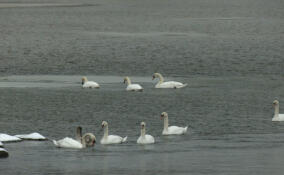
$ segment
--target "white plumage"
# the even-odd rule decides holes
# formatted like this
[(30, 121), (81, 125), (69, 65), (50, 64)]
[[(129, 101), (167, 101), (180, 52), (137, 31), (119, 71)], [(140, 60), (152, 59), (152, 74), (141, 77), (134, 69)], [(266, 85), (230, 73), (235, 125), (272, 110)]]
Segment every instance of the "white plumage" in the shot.
[(166, 112), (162, 112), (164, 113), (161, 113), (161, 118), (165, 119), (164, 120), (164, 128), (162, 132), (162, 135), (178, 135), (185, 134), (187, 132), (188, 126), (184, 127), (172, 126), (168, 126), (168, 114)]
[(87, 77), (83, 77), (82, 80), (82, 87), (85, 88), (100, 88), (100, 85), (96, 82), (92, 81), (88, 81)]
[(104, 134), (100, 142), (102, 144), (114, 144), (123, 143), (127, 141), (127, 136), (123, 138), (123, 137), (116, 135), (108, 135), (108, 123), (105, 121), (103, 121), (102, 124), (102, 128), (104, 128)]
[(279, 101), (278, 100), (274, 100), (273, 103), (274, 108), (275, 112), (274, 110), (274, 115), (272, 119), (272, 121), (284, 121), (284, 114), (279, 114)]
[(155, 143), (155, 140), (153, 136), (146, 134), (146, 124), (145, 122), (141, 122), (141, 134), (139, 138), (137, 139), (137, 143), (140, 144), (150, 144)]
[(186, 86), (188, 85), (186, 84), (185, 84), (178, 82), (174, 81), (170, 81), (164, 82), (164, 80), (163, 76), (159, 73), (154, 73), (153, 76), (153, 81), (155, 78), (159, 78), (159, 82), (155, 85), (155, 88), (182, 88)]
[(46, 140), (46, 137), (45, 137), (40, 134), (36, 132), (34, 133), (28, 134), (16, 135), (14, 136), (24, 140)]
[(124, 84), (126, 81), (128, 85), (127, 86), (126, 90), (129, 91), (143, 91), (143, 89), (141, 85), (137, 84), (132, 84), (130, 78), (129, 77), (125, 77), (124, 80)]

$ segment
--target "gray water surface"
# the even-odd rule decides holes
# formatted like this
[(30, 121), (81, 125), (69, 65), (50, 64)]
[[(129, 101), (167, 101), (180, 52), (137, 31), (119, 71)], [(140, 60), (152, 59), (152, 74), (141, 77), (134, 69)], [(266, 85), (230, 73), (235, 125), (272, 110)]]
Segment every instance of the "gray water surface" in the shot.
[[(284, 147), (284, 123), (271, 121), (273, 111), (272, 102), (276, 97), (280, 102), (280, 112), (283, 113), (284, 96), (284, 3), (280, 0), (154, 0), (84, 0), (80, 1), (68, 0), (45, 0), (40, 2), (32, 0), (0, 0), (0, 133), (6, 133), (11, 135), (38, 132), (50, 139), (58, 139), (75, 136), (74, 130), (79, 125), (83, 127), (84, 132), (92, 132), (96, 135), (98, 142), (95, 147), (79, 150), (56, 148), (50, 141), (40, 142), (27, 141), (15, 143), (5, 143), (5, 147), (9, 152), (9, 158), (0, 160), (0, 174), (10, 175), (19, 174), (135, 174), (152, 175), (160, 174), (227, 175), (248, 174), (266, 175), (283, 175)], [(126, 144), (103, 146), (98, 143), (102, 135), (101, 124), (103, 120), (108, 121), (110, 133), (129, 137)], [(161, 136), (163, 122), (159, 119), (162, 111), (168, 112), (171, 125), (186, 126), (190, 128), (187, 134), (180, 136)], [(166, 79), (189, 83), (184, 89), (155, 89), (151, 77), (154, 72), (161, 72)], [(147, 122), (147, 132), (155, 137), (156, 144), (143, 146), (136, 144), (141, 121)], [(128, 76), (145, 88), (143, 93), (126, 92), (123, 82), (123, 76)], [(85, 76), (101, 84), (101, 89), (81, 89), (81, 76)]]
[[(184, 89), (155, 89), (150, 77), (132, 77), (146, 89), (143, 93), (126, 92), (123, 83), (119, 82), (124, 77), (102, 76), (90, 76), (94, 80), (105, 80), (100, 89), (82, 89), (80, 83), (80, 76), (6, 76), (0, 83), (6, 85), (0, 88), (1, 108), (1, 132), (11, 134), (27, 133), (36, 131), (51, 139), (58, 139), (75, 136), (74, 129), (79, 125), (83, 127), (85, 132), (93, 132), (100, 141), (102, 134), (100, 123), (106, 119), (109, 123), (110, 133), (128, 137), (128, 143), (110, 146), (103, 146), (98, 143), (95, 147), (81, 150), (63, 149), (58, 149), (50, 142), (36, 142), (30, 141), (4, 144), (10, 154), (10, 158), (0, 160), (0, 170), (6, 174), (117, 174), (246, 174), (250, 173), (269, 174), (282, 174), (283, 168), (281, 162), (283, 158), (284, 136), (284, 128), (282, 123), (271, 123), (272, 110), (272, 99), (283, 91), (283, 82), (279, 79), (260, 77), (243, 78), (237, 77), (224, 77), (220, 78), (200, 77), (184, 78), (179, 80), (190, 84)], [(182, 126), (189, 125), (191, 130), (185, 135), (179, 136), (161, 136), (163, 122), (159, 119), (162, 111), (168, 111), (170, 124)], [(147, 132), (155, 137), (156, 141), (154, 145), (141, 146), (135, 143), (140, 134), (139, 123), (144, 120), (147, 124)], [(278, 96), (280, 100), (284, 96)], [(44, 87), (42, 81), (46, 82)]]

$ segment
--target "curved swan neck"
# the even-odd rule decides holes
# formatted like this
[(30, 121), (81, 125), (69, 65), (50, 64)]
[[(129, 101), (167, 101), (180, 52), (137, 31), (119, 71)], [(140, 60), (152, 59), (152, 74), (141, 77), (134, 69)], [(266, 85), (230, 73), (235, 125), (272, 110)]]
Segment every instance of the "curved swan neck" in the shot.
[(168, 130), (168, 117), (166, 115), (164, 118), (164, 130)]
[(141, 136), (144, 137), (145, 137), (146, 131), (145, 132), (145, 127), (143, 128), (141, 128)]
[(124, 78), (126, 79), (128, 85), (132, 84), (131, 83), (131, 81), (129, 77)]
[(77, 127), (76, 134), (76, 138), (78, 141), (82, 141), (82, 128), (81, 127)]
[(156, 73), (156, 74), (159, 78), (159, 82), (158, 83), (160, 84), (164, 82), (164, 78), (163, 77), (160, 73)]
[(86, 144), (85, 137), (82, 137), (81, 139), (81, 143), (84, 148), (86, 147)]
[(274, 116), (278, 117), (279, 113), (279, 104), (277, 104), (276, 106), (275, 104), (275, 109)]
[(102, 137), (107, 138), (108, 136), (108, 126), (107, 124), (104, 128), (104, 136)]

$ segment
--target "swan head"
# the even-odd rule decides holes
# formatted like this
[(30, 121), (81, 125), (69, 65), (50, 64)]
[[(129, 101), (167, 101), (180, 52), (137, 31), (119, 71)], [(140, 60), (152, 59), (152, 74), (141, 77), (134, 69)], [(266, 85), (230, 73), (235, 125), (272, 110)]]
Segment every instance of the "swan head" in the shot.
[(96, 139), (95, 135), (94, 135), (91, 133), (86, 133), (82, 138), (82, 139), (85, 143), (87, 147), (95, 146), (93, 145), (96, 143)]
[(89, 80), (86, 79), (88, 78), (84, 76), (83, 78), (82, 76), (82, 85)]
[(274, 100), (273, 103), (274, 108), (275, 107), (279, 105), (279, 101), (278, 100)]
[(157, 73), (155, 73), (152, 75), (152, 79), (153, 81), (156, 77), (157, 79)]
[(141, 129), (144, 129), (146, 125), (146, 123), (145, 122), (141, 122), (140, 126), (141, 124)]
[(108, 124), (106, 121), (103, 121), (101, 125), (102, 127), (103, 128), (109, 125)]
[(127, 81), (128, 77), (125, 77), (124, 80), (123, 84), (124, 82), (124, 85)]
[(167, 112), (162, 112), (161, 115), (161, 119), (165, 118), (163, 117), (168, 117), (168, 116)]

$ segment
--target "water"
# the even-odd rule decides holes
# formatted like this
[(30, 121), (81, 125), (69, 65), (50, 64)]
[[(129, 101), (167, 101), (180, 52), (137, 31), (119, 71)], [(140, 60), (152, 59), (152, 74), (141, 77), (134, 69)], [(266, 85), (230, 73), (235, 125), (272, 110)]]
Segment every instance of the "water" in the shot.
[[(55, 148), (51, 142), (38, 142), (28, 141), (16, 143), (6, 143), (5, 147), (10, 153), (9, 159), (0, 159), (0, 174), (164, 174), (259, 174), (283, 174), (284, 123), (271, 122), (272, 112), (272, 102), (276, 96), (283, 105), (284, 47), (283, 33), (284, 23), (283, 2), (275, 0), (271, 1), (254, 0), (244, 1), (199, 0), (155, 1), (122, 0), (96, 1), (47, 1), (37, 2), (25, 0), (13, 4), (0, 0), (0, 49), (0, 131), (11, 135), (28, 133), (36, 131), (51, 139), (60, 139), (67, 136), (74, 137), (74, 131), (77, 125), (83, 126), (83, 132), (93, 132), (99, 141), (103, 133), (100, 129), (102, 120), (108, 121), (110, 133), (128, 137), (128, 143), (119, 145), (105, 146), (98, 144), (93, 148), (78, 150)], [(170, 124), (181, 126), (190, 125), (190, 130), (186, 135), (171, 137), (161, 136), (162, 124), (159, 114), (166, 110), (169, 114)], [(155, 89), (151, 76), (153, 72), (161, 72), (167, 79), (188, 83), (188, 87), (181, 89)], [(155, 137), (156, 141), (154, 145), (141, 146), (136, 144), (141, 120), (147, 122), (147, 132)], [(126, 92), (122, 77), (127, 75), (142, 85), (146, 91), (140, 93)], [(100, 89), (82, 89), (80, 83), (83, 75), (102, 84)]]

